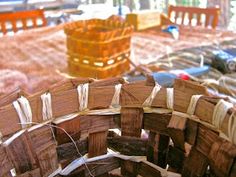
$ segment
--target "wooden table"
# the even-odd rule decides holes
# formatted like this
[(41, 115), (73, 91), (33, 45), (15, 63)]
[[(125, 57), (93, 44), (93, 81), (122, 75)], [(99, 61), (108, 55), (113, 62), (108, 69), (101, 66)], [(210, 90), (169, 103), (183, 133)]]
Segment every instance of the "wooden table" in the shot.
[[(68, 76), (67, 71), (66, 37), (63, 31), (63, 25), (55, 27), (49, 27), (26, 31), (13, 36), (5, 36), (1, 38), (0, 45), (0, 94), (8, 93), (14, 90), (18, 87), (24, 87), (30, 94), (46, 88), (50, 85), (59, 81)], [(211, 45), (215, 43), (221, 43), (225, 44), (231, 40), (227, 46), (227, 47), (231, 45), (231, 43), (235, 45), (236, 35), (235, 33), (227, 31), (202, 29), (191, 29), (187, 27), (180, 29), (180, 40), (174, 40), (170, 34), (162, 32), (160, 28), (156, 28), (134, 33), (132, 40), (132, 49), (135, 56), (131, 59), (138, 63), (146, 64), (151, 62), (166, 61), (168, 54), (177, 51), (178, 57), (183, 57), (181, 50), (192, 47), (197, 55), (199, 50), (205, 55), (204, 51), (202, 50), (204, 45)], [(199, 62), (199, 58), (194, 59), (191, 56), (191, 52), (185, 52), (186, 61), (192, 65), (197, 65)], [(180, 60), (174, 60), (174, 67), (176, 69), (185, 67), (183, 63), (180, 63)]]

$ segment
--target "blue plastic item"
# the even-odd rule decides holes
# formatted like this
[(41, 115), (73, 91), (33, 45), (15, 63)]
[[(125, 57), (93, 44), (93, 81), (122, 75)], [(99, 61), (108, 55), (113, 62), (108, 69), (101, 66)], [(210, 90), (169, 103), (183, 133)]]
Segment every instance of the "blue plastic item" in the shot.
[(192, 76), (199, 76), (204, 74), (208, 72), (209, 72), (209, 66), (204, 66), (202, 67), (195, 67), (189, 68), (182, 70), (174, 70), (171, 72), (161, 72), (153, 73), (152, 75), (155, 81), (160, 85), (166, 87), (171, 87), (173, 84), (175, 79), (180, 77), (179, 76), (179, 75), (173, 73), (186, 74), (188, 74)]
[[(168, 72), (169, 71), (164, 72), (160, 72), (152, 73), (152, 75), (155, 81), (158, 82), (159, 85), (166, 87), (171, 87), (173, 84), (175, 79), (180, 78), (181, 78), (181, 76), (189, 75), (197, 77), (198, 76), (200, 76), (208, 72), (209, 72), (210, 68), (209, 66), (204, 66), (202, 67), (195, 67), (189, 68), (182, 70), (172, 70)], [(130, 82), (138, 81), (147, 79), (146, 78), (146, 77), (142, 75), (137, 76), (131, 77), (128, 76), (127, 80)]]
[(168, 25), (170, 26), (166, 26), (168, 27), (162, 30), (164, 32), (170, 33), (173, 37), (174, 39), (178, 39), (179, 37), (179, 30), (178, 26), (172, 25)]

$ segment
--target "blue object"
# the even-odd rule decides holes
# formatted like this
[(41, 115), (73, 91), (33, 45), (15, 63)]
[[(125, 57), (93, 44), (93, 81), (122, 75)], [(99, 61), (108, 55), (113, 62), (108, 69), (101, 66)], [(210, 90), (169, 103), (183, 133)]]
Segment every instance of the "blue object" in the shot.
[[(180, 78), (181, 74), (185, 75), (189, 75), (197, 77), (198, 76), (200, 76), (208, 72), (209, 72), (210, 68), (209, 66), (205, 66), (201, 67), (195, 67), (189, 68), (182, 70), (172, 70), (168, 72), (169, 71), (164, 72), (160, 72), (152, 73), (152, 75), (155, 81), (160, 85), (166, 87), (171, 87), (173, 84), (175, 79)], [(145, 80), (146, 78), (144, 75), (141, 75), (132, 77), (127, 76), (127, 80), (130, 82), (140, 81), (141, 80)]]
[(176, 74), (173, 73), (177, 72), (176, 73), (188, 74), (192, 76), (199, 76), (204, 74), (208, 72), (209, 72), (209, 66), (205, 66), (201, 67), (194, 67), (182, 70), (174, 70), (171, 72), (161, 72), (153, 73), (152, 75), (155, 81), (160, 85), (166, 87), (171, 87), (173, 84), (175, 79), (180, 77)]
[(170, 26), (166, 26), (168, 27), (162, 30), (164, 32), (170, 33), (173, 37), (174, 39), (178, 39), (179, 37), (179, 30), (178, 26), (172, 25), (168, 25)]

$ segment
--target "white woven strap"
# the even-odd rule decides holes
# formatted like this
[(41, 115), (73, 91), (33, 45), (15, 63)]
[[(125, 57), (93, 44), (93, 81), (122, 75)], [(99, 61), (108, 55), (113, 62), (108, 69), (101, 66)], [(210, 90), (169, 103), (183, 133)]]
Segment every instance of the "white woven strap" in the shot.
[(233, 104), (230, 103), (225, 101), (222, 99), (220, 99), (216, 105), (213, 112), (212, 122), (215, 127), (219, 129), (227, 113), (230, 108), (233, 108)]
[(153, 89), (151, 93), (148, 98), (144, 101), (143, 106), (148, 107), (150, 107), (151, 106), (154, 99), (159, 91), (160, 91), (161, 87), (160, 85), (156, 84)]
[(85, 84), (81, 84), (77, 86), (78, 98), (80, 106), (79, 107), (79, 111), (83, 111), (87, 109), (88, 105), (88, 100), (89, 84), (87, 83)]
[(231, 142), (235, 144), (236, 144), (236, 119), (235, 112), (233, 112), (230, 117), (229, 119), (228, 126), (228, 137)]
[(187, 111), (187, 114), (192, 115), (194, 115), (198, 101), (199, 101), (200, 97), (202, 97), (202, 95), (193, 95), (191, 98)]
[(166, 97), (167, 101), (166, 102), (168, 110), (169, 109), (173, 109), (174, 103), (174, 89), (172, 88), (168, 88), (166, 89), (167, 93), (167, 99)]
[(29, 102), (25, 97), (21, 96), (21, 97), (17, 99), (17, 100), (13, 102), (13, 105), (17, 113), (20, 120), (20, 121), (22, 128), (26, 128), (28, 124), (30, 124), (32, 121), (32, 113), (31, 108)]
[(120, 100), (120, 94), (122, 86), (122, 84), (118, 84), (116, 85), (115, 86), (115, 93), (114, 94), (111, 102), (111, 106), (109, 107), (113, 108), (116, 108), (120, 106), (119, 104)]
[(58, 173), (59, 175), (62, 170), (61, 166), (59, 166), (58, 169), (57, 169), (47, 177), (53, 177), (58, 175)]
[(52, 107), (51, 98), (51, 94), (49, 93), (45, 93), (41, 95), (42, 107), (42, 112), (43, 120), (46, 121), (52, 119), (53, 115), (52, 114)]

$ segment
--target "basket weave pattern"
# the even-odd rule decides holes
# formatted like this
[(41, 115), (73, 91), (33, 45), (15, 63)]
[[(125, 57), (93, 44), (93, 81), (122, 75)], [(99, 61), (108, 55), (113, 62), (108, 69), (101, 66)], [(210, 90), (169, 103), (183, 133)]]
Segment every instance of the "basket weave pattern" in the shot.
[[(44, 92), (27, 97), (33, 116), (31, 121), (39, 123), (22, 131), (21, 122), (12, 105), (13, 96), (4, 101), (5, 106), (0, 109), (1, 120), (0, 127), (3, 142), (0, 146), (0, 176), (8, 177), (11, 169), (15, 168), (17, 175), (21, 177), (36, 176), (47, 176), (58, 171), (61, 176), (101, 176), (108, 177), (111, 170), (121, 167), (122, 176), (135, 176), (140, 175), (144, 177), (181, 176), (185, 177), (194, 176), (205, 176), (208, 172), (209, 176), (220, 177), (226, 176), (234, 177), (236, 173), (236, 152), (235, 139), (231, 139), (228, 133), (232, 131), (235, 138), (235, 116), (231, 117), (236, 108), (231, 107), (223, 118), (221, 125), (217, 128), (212, 122), (213, 112), (218, 109), (217, 105), (222, 99), (218, 98), (202, 96), (197, 103), (192, 115), (187, 114), (191, 98), (195, 95), (207, 95), (205, 88), (199, 85), (178, 80), (175, 83), (173, 91), (173, 106), (169, 109), (167, 89), (162, 88), (157, 92), (149, 106), (145, 107), (143, 103), (152, 95), (154, 88), (151, 81), (128, 84), (118, 78), (103, 80), (94, 82), (89, 79), (72, 80), (55, 86), (49, 89), (52, 98), (51, 103), (52, 116), (45, 120), (42, 115), (44, 103), (40, 99)], [(122, 84), (118, 100), (120, 107), (111, 107), (116, 90), (116, 86)], [(79, 97), (78, 87), (83, 87), (88, 86), (87, 94), (89, 99), (85, 101)], [(149, 130), (148, 140), (141, 138), (141, 129)], [(121, 136), (108, 130), (115, 128), (121, 128)], [(106, 154), (108, 147), (121, 153)], [(173, 174), (165, 170), (167, 163), (170, 170), (178, 173)], [(86, 109), (82, 110), (77, 109), (86, 102)], [(146, 156), (148, 161), (140, 159), (134, 156)], [(88, 152), (89, 159), (80, 158)], [(74, 163), (68, 164), (78, 158), (79, 164)], [(57, 169), (60, 163), (64, 170)], [(220, 136), (219, 132), (224, 133), (226, 137)], [(173, 143), (169, 143), (171, 138)], [(72, 138), (76, 142), (71, 142)]]
[(131, 35), (133, 31), (133, 27), (124, 22), (115, 18), (110, 17), (109, 19), (105, 20), (96, 19), (81, 21), (74, 22), (66, 25), (64, 30), (67, 36), (68, 62), (69, 68), (69, 72), (73, 75), (77, 75), (87, 77), (104, 78), (119, 75), (130, 69), (128, 60), (130, 56), (130, 45)]

